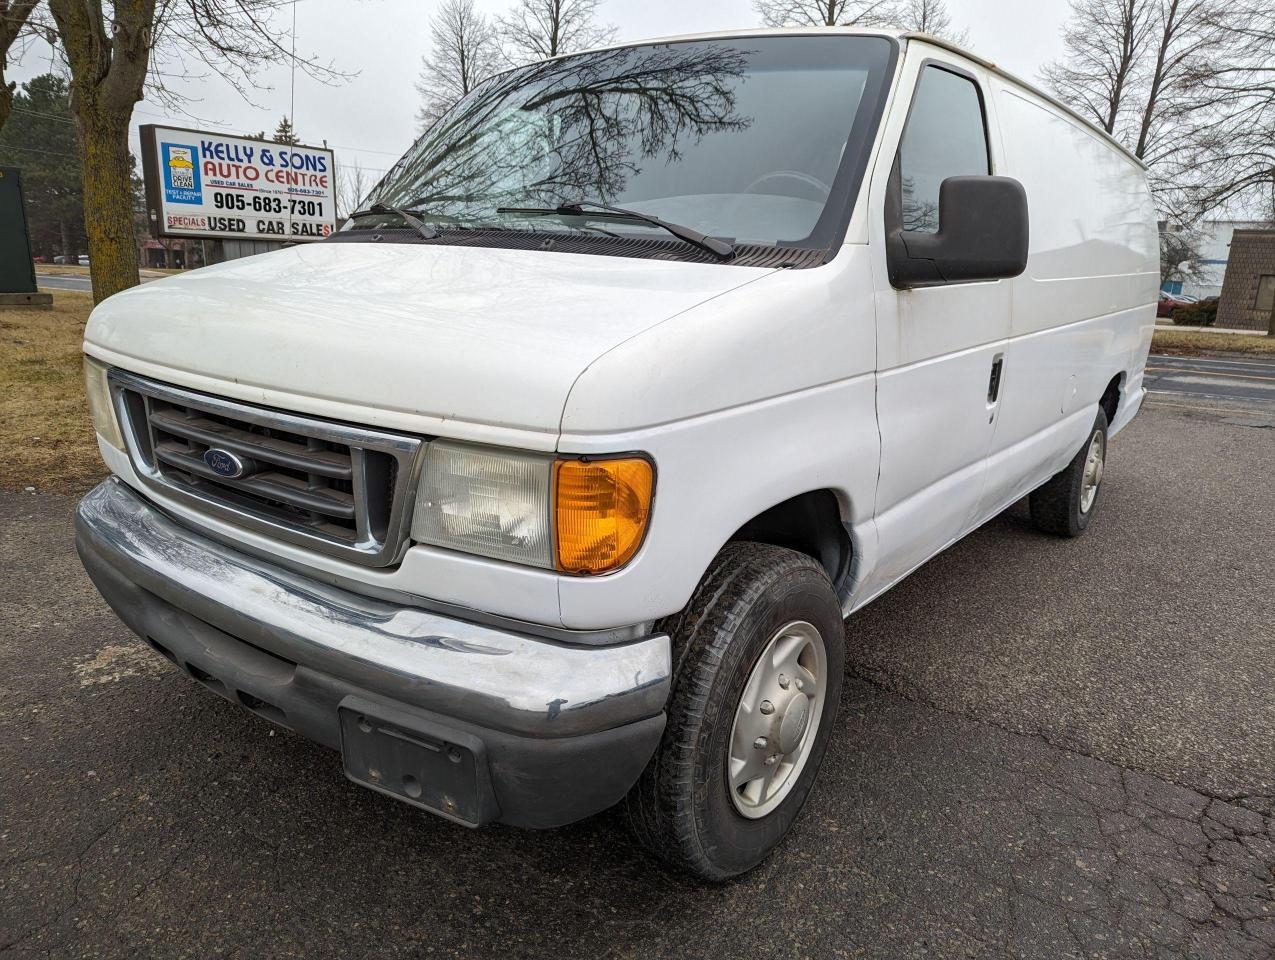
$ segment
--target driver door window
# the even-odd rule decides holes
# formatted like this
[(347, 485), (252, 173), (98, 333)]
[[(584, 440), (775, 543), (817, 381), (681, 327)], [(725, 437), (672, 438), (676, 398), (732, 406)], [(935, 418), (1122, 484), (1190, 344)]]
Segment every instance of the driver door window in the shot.
[(969, 78), (941, 67), (929, 66), (922, 71), (899, 150), (898, 160), (901, 227), (907, 232), (936, 233), (939, 227), (939, 191), (943, 180), (955, 176), (991, 174), (986, 125), (982, 101), (977, 85)]

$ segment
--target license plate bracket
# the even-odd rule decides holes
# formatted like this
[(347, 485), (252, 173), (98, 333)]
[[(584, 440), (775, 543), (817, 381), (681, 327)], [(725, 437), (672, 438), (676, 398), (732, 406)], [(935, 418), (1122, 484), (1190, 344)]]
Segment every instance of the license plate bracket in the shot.
[(437, 814), (465, 826), (476, 827), (495, 818), (496, 806), (489, 778), (485, 746), (480, 738), (452, 729), (405, 709), (349, 696), (338, 706), (344, 767), (347, 777), (360, 785)]

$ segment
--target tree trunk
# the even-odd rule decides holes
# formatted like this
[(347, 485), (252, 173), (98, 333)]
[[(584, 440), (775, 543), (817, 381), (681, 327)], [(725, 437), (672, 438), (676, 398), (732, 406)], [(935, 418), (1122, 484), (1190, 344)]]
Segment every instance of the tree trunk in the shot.
[(59, 222), (61, 246), (61, 253), (65, 262), (70, 263), (72, 254), (70, 236), (70, 231), (66, 219), (62, 218)]
[(131, 108), (128, 112), (113, 114), (107, 111), (82, 111), (79, 116), (83, 156), (85, 224), (89, 242), (94, 303), (140, 283), (134, 227), (128, 139)]

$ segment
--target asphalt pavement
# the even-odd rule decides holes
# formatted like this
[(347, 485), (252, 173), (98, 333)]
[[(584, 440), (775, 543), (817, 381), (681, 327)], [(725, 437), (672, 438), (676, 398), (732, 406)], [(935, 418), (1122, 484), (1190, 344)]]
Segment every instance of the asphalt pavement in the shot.
[[(73, 274), (67, 275), (57, 275), (40, 272), (37, 268), (37, 285), (39, 289), (52, 291), (63, 290), (82, 292), (92, 292), (92, 284), (90, 276)], [(140, 273), (140, 282), (145, 283), (162, 278), (167, 274), (149, 269), (143, 269)]]
[(1234, 399), (1275, 403), (1275, 357), (1245, 357), (1240, 355), (1202, 357), (1151, 355), (1147, 367), (1146, 384), (1148, 389), (1157, 393), (1177, 395), (1189, 401)]
[(231, 706), (177, 673), (123, 629), (81, 572), (70, 541), (74, 499), (37, 493), (0, 493), (0, 660), (0, 955), (7, 957), (944, 957), (1264, 958), (1275, 956), (1275, 508), (1269, 486), (1275, 454), (1275, 405), (1158, 395), (1112, 446), (1099, 514), (1085, 537), (1069, 542), (1036, 534), (1019, 503), (847, 621), (849, 684), (820, 782), (792, 837), (772, 860), (733, 885), (706, 887), (657, 867), (627, 839), (610, 813), (561, 830), (533, 833), (499, 827), (470, 832), (347, 783), (336, 755)]
[(88, 276), (65, 275), (52, 275), (37, 273), (37, 285), (39, 289), (52, 291), (63, 290), (83, 292), (92, 292), (91, 280)]

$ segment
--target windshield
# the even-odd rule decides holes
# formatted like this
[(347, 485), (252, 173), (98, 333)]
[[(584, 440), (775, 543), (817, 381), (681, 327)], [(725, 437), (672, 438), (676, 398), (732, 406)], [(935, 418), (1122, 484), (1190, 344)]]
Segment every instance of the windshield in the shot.
[[(647, 45), (577, 55), (504, 72), (478, 87), (432, 125), (378, 185), (367, 200), (408, 208), (434, 226), (512, 230), (588, 232), (601, 236), (649, 236), (660, 228), (630, 219), (552, 214), (559, 205), (588, 199), (653, 215), (733, 243), (822, 248), (834, 245), (843, 234), (881, 108), (894, 45), (884, 37), (844, 36), (765, 37)], [(346, 230), (375, 229), (394, 217), (371, 216), (353, 219)]]

